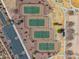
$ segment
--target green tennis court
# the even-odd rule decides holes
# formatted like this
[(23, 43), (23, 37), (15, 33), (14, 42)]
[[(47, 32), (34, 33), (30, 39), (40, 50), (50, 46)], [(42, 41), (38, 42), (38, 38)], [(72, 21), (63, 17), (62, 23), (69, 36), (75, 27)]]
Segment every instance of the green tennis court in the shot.
[(34, 6), (24, 6), (24, 13), (27, 14), (36, 14), (40, 13), (40, 7)]
[(43, 19), (30, 19), (29, 22), (29, 26), (44, 26), (45, 24), (45, 20)]
[(34, 38), (49, 38), (50, 34), (49, 31), (38, 31), (34, 32)]
[(39, 43), (39, 49), (42, 50), (54, 50), (54, 43)]

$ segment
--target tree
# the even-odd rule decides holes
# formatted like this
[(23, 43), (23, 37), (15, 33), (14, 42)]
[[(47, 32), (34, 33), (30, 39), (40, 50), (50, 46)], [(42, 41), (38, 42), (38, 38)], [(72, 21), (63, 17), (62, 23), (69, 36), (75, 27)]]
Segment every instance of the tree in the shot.
[(64, 29), (62, 28), (60, 29), (58, 29), (57, 32), (60, 33), (64, 32)]

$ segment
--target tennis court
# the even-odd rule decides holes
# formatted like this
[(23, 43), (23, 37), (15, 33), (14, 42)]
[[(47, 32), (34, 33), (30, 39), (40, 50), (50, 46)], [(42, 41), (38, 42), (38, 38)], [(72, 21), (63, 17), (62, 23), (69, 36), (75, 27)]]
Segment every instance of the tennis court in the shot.
[(34, 32), (34, 38), (49, 38), (50, 34), (49, 31), (38, 31)]
[(24, 6), (24, 13), (27, 14), (25, 13), (30, 14), (36, 14), (40, 13), (40, 8), (36, 6)]
[(42, 50), (54, 50), (54, 43), (39, 43), (39, 49)]
[(29, 22), (29, 26), (44, 26), (45, 22), (44, 19), (30, 19)]

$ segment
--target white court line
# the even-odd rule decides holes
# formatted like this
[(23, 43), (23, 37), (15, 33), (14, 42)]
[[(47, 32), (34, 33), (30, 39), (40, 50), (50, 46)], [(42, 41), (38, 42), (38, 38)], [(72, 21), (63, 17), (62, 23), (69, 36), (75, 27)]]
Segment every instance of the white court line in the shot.
[[(25, 51), (28, 58), (31, 59), (29, 54), (22, 40), (20, 35), (17, 30), (15, 25), (13, 24), (14, 29), (16, 32), (22, 45)], [(5, 8), (8, 15), (10, 19), (12, 19), (7, 9), (3, 0), (1, 0), (2, 3), (4, 7)]]

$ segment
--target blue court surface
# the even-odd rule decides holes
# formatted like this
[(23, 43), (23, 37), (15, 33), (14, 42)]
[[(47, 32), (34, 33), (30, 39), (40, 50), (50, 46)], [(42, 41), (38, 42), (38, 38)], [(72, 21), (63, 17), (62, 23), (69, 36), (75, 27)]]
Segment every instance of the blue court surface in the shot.
[(17, 38), (16, 40), (17, 35), (11, 23), (10, 25), (6, 26), (4, 26), (3, 31), (6, 37), (10, 40), (11, 40), (11, 44), (12, 50), (14, 54), (14, 55), (18, 55), (19, 57), (19, 59), (28, 59), (26, 54), (22, 54), (22, 53), (24, 50), (19, 39)]
[[(25, 52), (23, 47), (22, 46), (22, 45), (13, 27), (13, 24), (11, 23), (8, 25), (7, 25), (6, 20), (6, 19), (3, 13), (1, 11), (0, 14), (0, 18), (4, 26), (5, 24), (6, 26), (5, 26), (1, 29), (3, 29), (3, 32), (7, 39), (8, 38), (11, 42), (10, 46), (13, 48), (11, 48), (14, 55), (18, 55), (18, 58), (21, 59), (28, 59), (27, 55), (24, 53), (24, 54), (21, 52)], [(17, 36), (17, 40), (16, 38)]]
[(5, 20), (6, 16), (0, 11), (0, 20), (2, 21), (3, 25), (6, 25), (6, 18)]

